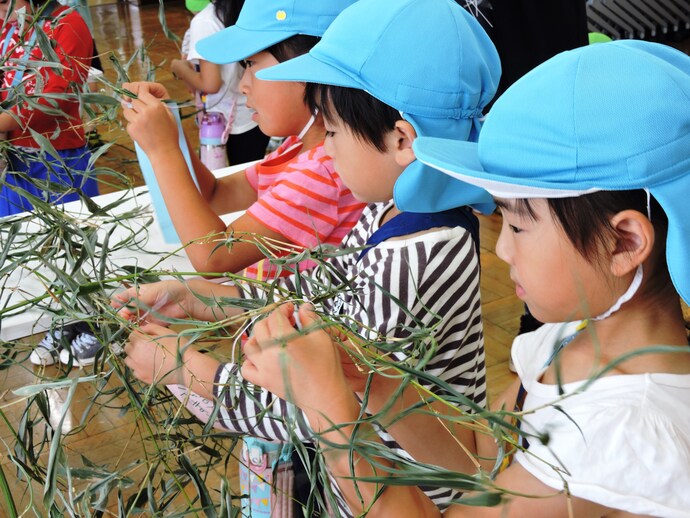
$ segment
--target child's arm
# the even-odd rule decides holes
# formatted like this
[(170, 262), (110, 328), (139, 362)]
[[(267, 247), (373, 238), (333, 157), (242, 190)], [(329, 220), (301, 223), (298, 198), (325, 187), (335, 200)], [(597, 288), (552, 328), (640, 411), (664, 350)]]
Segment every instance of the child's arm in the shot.
[[(411, 486), (380, 486), (373, 483), (353, 482), (352, 477), (386, 476), (380, 466), (390, 464), (382, 458), (364, 458), (351, 448), (352, 440), (377, 441), (379, 436), (365, 425), (349, 426), (360, 418), (361, 408), (349, 389), (342, 372), (338, 372), (339, 356), (328, 334), (323, 331), (317, 331), (298, 337), (293, 327), (292, 304), (286, 304), (255, 325), (254, 333), (245, 349), (247, 359), (242, 369), (243, 376), (248, 380), (292, 401), (304, 411), (323, 448), (330, 472), (338, 479), (338, 484), (355, 516), (366, 511), (368, 517), (388, 516), (405, 517), (439, 516), (440, 512), (419, 488)], [(510, 517), (561, 518), (572, 516), (602, 516), (607, 513), (605, 508), (584, 500), (567, 496), (543, 484), (518, 464), (514, 463), (496, 478), (496, 485), (509, 491), (510, 497), (501, 505), (493, 507), (451, 506), (444, 515), (453, 518), (471, 517), (488, 518)], [(312, 312), (301, 307), (299, 314), (303, 327), (318, 326), (318, 320)], [(514, 402), (517, 387), (511, 387), (496, 403), (508, 405)], [(428, 446), (432, 441), (428, 439), (421, 444)], [(382, 494), (376, 499), (376, 493), (382, 489)], [(496, 447), (491, 445), (494, 457)]]
[[(374, 483), (354, 483), (349, 477), (385, 476), (386, 472), (376, 468), (370, 459), (363, 458), (348, 448), (356, 432), (358, 440), (375, 441), (381, 440), (374, 430), (365, 425), (355, 427), (348, 425), (359, 420), (361, 409), (343, 374), (338, 351), (329, 334), (322, 330), (315, 330), (299, 337), (294, 325), (293, 304), (285, 304), (254, 326), (253, 335), (245, 345), (245, 361), (242, 367), (243, 378), (299, 406), (305, 413), (313, 430), (320, 441), (330, 471), (336, 478), (350, 508), (356, 516), (365, 512), (382, 486)], [(384, 510), (382, 516), (439, 516), (439, 511), (421, 491), (413, 487), (388, 487), (378, 501), (386, 501), (375, 508)], [(306, 305), (300, 308), (299, 317), (303, 330), (318, 329), (320, 321), (311, 308)], [(387, 464), (386, 460), (378, 458), (375, 463)], [(336, 431), (333, 425), (341, 425)], [(361, 492), (361, 501), (357, 492)]]
[(127, 289), (114, 295), (111, 304), (124, 319), (135, 321), (144, 321), (161, 325), (167, 325), (166, 319), (178, 319), (189, 318), (206, 321), (216, 321), (240, 314), (243, 310), (226, 305), (220, 303), (222, 298), (230, 299), (240, 297), (240, 293), (237, 287), (229, 285), (224, 285), (200, 279), (185, 281), (170, 280), (136, 286)]
[[(166, 171), (167, 175), (191, 175), (178, 143), (178, 136), (176, 124), (170, 112), (161, 101), (170, 99), (169, 94), (164, 86), (159, 83), (143, 82), (123, 83), (122, 87), (143, 100), (122, 98), (123, 114), (128, 123), (127, 130), (131, 138), (138, 144), (151, 161), (158, 179), (157, 164), (153, 160), (160, 155), (174, 154), (181, 163), (177, 161), (177, 168), (171, 171)], [(190, 153), (195, 176), (199, 185), (200, 192), (205, 195), (213, 189), (216, 179), (212, 172), (204, 166), (194, 153)], [(139, 110), (133, 109), (136, 103)], [(159, 179), (165, 181), (164, 177)]]
[(180, 59), (173, 59), (171, 65), (171, 70), (174, 76), (186, 83), (189, 88), (193, 90), (211, 94), (219, 91), (223, 85), (220, 65), (203, 60), (199, 60), (199, 71), (196, 71), (193, 64), (189, 61)]
[(0, 132), (5, 132), (5, 133), (21, 129), (21, 125), (19, 123), (15, 118), (15, 117), (6, 112), (2, 112), (4, 113), (0, 113)]
[[(517, 462), (513, 462), (511, 466), (497, 476), (495, 480), (495, 486), (504, 489), (507, 493), (502, 504), (492, 507), (478, 507), (458, 505), (451, 506), (443, 515), (448, 518), (561, 518), (584, 517), (602, 517), (610, 515), (611, 510), (605, 507), (583, 499), (567, 495), (542, 483)], [(374, 517), (380, 515), (376, 514), (370, 516)], [(474, 496), (468, 493), (467, 497)], [(402, 514), (401, 516), (413, 516)]]
[[(127, 131), (147, 155), (152, 165), (170, 216), (178, 235), (183, 243), (209, 238), (188, 246), (186, 250), (195, 270), (205, 272), (237, 272), (266, 257), (255, 244), (257, 237), (285, 241), (285, 237), (248, 215), (243, 215), (227, 227), (218, 214), (246, 209), (257, 199), (256, 191), (251, 187), (243, 171), (217, 181), (195, 156), (192, 161), (199, 182), (200, 190), (195, 185), (178, 144), (177, 128), (171, 115), (160, 99), (164, 97), (164, 89), (144, 83), (124, 85), (130, 90), (137, 94), (138, 98), (131, 101), (131, 108), (125, 107), (123, 112), (128, 122)], [(231, 251), (219, 244), (231, 233), (235, 236)]]
[[(421, 401), (429, 400), (432, 395), (415, 387), (408, 385), (398, 397), (393, 399), (400, 386), (400, 379), (374, 374), (368, 400), (368, 410), (377, 415), (380, 423), (402, 448), (418, 461), (440, 466), (450, 470), (466, 473), (477, 473), (480, 466), (486, 470), (491, 470), (495, 462), (496, 451), (495, 444), (489, 443), (488, 448), (484, 448), (484, 458), (479, 458), (476, 454), (479, 445), (472, 429), (455, 420), (468, 414), (455, 407), (439, 401), (425, 405), (423, 409), (411, 412), (409, 409), (418, 407)], [(401, 420), (400, 415), (406, 415)]]

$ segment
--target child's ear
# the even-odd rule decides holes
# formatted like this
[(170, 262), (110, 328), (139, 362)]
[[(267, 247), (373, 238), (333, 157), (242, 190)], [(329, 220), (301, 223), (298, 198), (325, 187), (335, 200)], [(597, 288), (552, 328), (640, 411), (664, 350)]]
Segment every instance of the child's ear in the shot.
[(416, 158), (412, 149), (412, 143), (417, 137), (416, 129), (407, 121), (401, 119), (396, 122), (394, 131), (395, 145), (395, 159), (397, 164), (403, 167), (406, 167), (416, 159)]
[(655, 237), (654, 227), (648, 218), (640, 212), (632, 210), (626, 210), (620, 212), (611, 218), (611, 224), (616, 233), (615, 245), (613, 250), (611, 270), (614, 275), (622, 276), (632, 272), (649, 257), (653, 249)]

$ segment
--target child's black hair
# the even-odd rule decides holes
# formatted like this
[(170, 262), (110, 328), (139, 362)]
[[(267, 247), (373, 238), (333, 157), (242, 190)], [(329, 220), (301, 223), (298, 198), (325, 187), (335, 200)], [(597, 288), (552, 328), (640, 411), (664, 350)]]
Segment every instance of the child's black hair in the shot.
[(331, 122), (339, 120), (349, 128), (355, 136), (382, 152), (386, 151), (385, 142), (385, 135), (394, 129), (397, 121), (402, 119), (399, 111), (372, 96), (363, 90), (337, 86), (312, 83), (308, 83), (305, 93), (305, 101), (313, 112), (318, 109), (326, 121)]
[(240, 14), (240, 12), (244, 4), (244, 0), (213, 0), (213, 4), (215, 9), (215, 13), (218, 19), (223, 23), (224, 27), (228, 27), (236, 24)]
[[(271, 46), (264, 50), (272, 55), (280, 63), (307, 53), (317, 44), (320, 39), (319, 37), (299, 34), (286, 39)], [(246, 61), (242, 60), (238, 63), (244, 68), (246, 68)]]
[(264, 50), (273, 55), (277, 61), (281, 63), (307, 53), (317, 44), (320, 39), (319, 37), (307, 35), (298, 34), (279, 42)]

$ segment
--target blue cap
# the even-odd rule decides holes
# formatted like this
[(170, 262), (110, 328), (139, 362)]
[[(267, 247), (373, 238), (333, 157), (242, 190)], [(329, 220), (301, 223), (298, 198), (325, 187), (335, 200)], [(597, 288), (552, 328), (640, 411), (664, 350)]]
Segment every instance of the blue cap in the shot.
[(300, 34), (320, 37), (340, 12), (356, 0), (246, 0), (242, 8), (236, 24), (199, 41), (196, 46), (196, 50), (205, 60), (219, 64), (224, 64), (236, 62), (258, 53), (290, 37)]
[[(478, 132), (482, 111), (495, 94), (500, 75), (500, 61), (494, 45), (475, 18), (453, 0), (360, 0), (342, 12), (325, 33), (321, 41), (307, 54), (256, 73), (258, 78), (268, 80), (312, 82), (361, 89), (401, 112), (420, 135), (466, 139), (474, 138)], [(468, 185), (466, 189), (459, 191), (451, 179), (416, 160), (397, 179), (394, 191), (396, 205), (403, 211), (432, 212), (464, 205), (475, 205), (479, 210), (492, 211), (494, 206), (491, 198), (484, 190)]]
[(427, 138), (415, 140), (414, 147), (418, 159), (462, 180), (485, 188), (497, 196), (509, 198), (540, 198), (569, 197), (602, 190), (648, 189), (661, 205), (669, 219), (666, 256), (671, 276), (679, 295), (690, 304), (690, 120), (690, 57), (670, 47), (650, 42), (627, 40), (593, 45), (560, 54), (539, 66), (510, 87), (492, 107), (477, 144)]

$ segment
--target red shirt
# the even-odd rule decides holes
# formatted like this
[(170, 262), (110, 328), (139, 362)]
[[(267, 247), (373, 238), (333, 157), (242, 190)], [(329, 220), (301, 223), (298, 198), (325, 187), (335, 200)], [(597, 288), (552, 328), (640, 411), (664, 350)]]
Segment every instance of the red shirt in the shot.
[[(79, 148), (86, 144), (78, 100), (55, 99), (50, 102), (41, 96), (48, 94), (61, 94), (74, 92), (86, 81), (93, 51), (93, 40), (87, 25), (77, 12), (63, 6), (58, 6), (48, 19), (43, 22), (43, 30), (53, 46), (55, 52), (64, 68), (61, 70), (49, 67), (41, 67), (36, 71), (35, 61), (51, 61), (51, 57), (45, 58), (36, 40), (29, 58), (34, 64), (26, 68), (21, 82), (27, 95), (37, 94), (35, 101), (39, 104), (64, 113), (64, 116), (44, 112), (23, 103), (14, 107), (10, 110), (19, 116), (20, 123), (24, 129), (11, 131), (8, 137), (15, 146), (39, 148), (37, 142), (32, 138), (28, 128), (46, 136), (57, 150)], [(13, 31), (6, 49), (6, 67), (22, 66), (25, 49), (19, 42), (29, 43), (33, 29), (27, 30), (25, 34), (20, 34), (16, 21), (5, 25), (0, 35), (1, 52), (8, 33)], [(0, 99), (4, 101), (12, 90), (11, 86), (17, 71), (7, 68), (2, 78), (2, 89)], [(38, 73), (41, 77), (39, 81), (35, 80)]]

